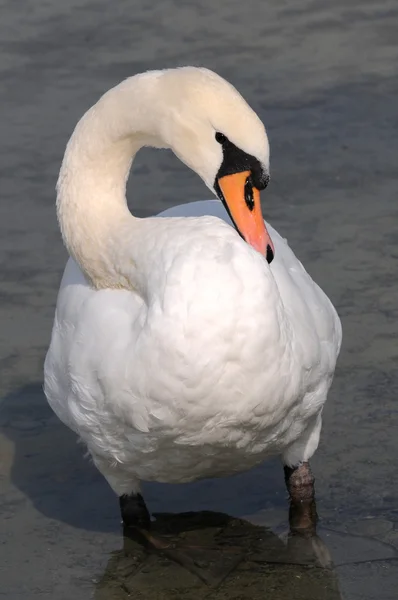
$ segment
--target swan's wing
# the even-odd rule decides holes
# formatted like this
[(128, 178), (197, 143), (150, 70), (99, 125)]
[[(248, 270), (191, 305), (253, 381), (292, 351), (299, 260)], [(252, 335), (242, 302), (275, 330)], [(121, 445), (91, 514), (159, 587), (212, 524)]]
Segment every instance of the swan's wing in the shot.
[[(125, 356), (135, 332), (141, 328), (143, 313), (143, 299), (127, 290), (95, 290), (90, 287), (76, 262), (70, 258), (66, 266), (59, 291), (51, 342), (44, 364), (45, 393), (51, 406), (60, 419), (78, 434), (83, 435), (85, 419), (88, 427), (92, 427), (91, 416), (102, 408), (108, 380), (121, 381), (121, 373), (115, 371), (123, 368), (122, 361), (117, 362), (117, 357)], [(81, 425), (78, 431), (76, 428), (76, 421)]]

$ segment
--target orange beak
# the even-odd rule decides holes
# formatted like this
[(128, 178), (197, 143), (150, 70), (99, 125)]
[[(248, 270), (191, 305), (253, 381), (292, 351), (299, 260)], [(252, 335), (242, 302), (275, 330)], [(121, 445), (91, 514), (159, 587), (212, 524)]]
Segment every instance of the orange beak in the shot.
[(219, 178), (218, 182), (230, 215), (233, 222), (238, 231), (247, 243), (254, 247), (259, 252), (266, 257), (269, 264), (275, 255), (274, 246), (266, 228), (262, 214), (260, 200), (260, 194), (259, 190), (252, 186), (249, 179), (251, 175), (250, 171), (246, 171), (224, 176)]

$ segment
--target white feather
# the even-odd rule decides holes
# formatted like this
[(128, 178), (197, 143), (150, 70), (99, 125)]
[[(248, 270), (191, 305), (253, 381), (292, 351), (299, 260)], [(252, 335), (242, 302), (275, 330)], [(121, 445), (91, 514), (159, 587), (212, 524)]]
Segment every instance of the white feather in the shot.
[[(248, 469), (270, 455), (281, 454), (286, 464), (293, 465), (310, 458), (318, 446), (322, 409), (331, 383), (341, 342), (341, 325), (332, 303), (306, 272), (285, 241), (270, 225), (266, 225), (275, 246), (275, 260), (270, 264), (237, 235), (220, 201), (197, 202), (174, 207), (153, 219), (134, 219), (125, 207), (124, 186), (132, 155), (146, 140), (158, 146), (178, 146), (180, 156), (210, 184), (219, 165), (214, 163), (217, 148), (209, 147), (209, 163), (205, 149), (210, 144), (203, 115), (206, 109), (213, 123), (222, 115), (224, 131), (266, 163), (269, 157), (263, 125), (231, 86), (211, 73), (209, 86), (201, 70), (178, 70), (181, 83), (194, 82), (201, 102), (183, 103), (174, 131), (162, 103), (176, 103), (174, 71), (167, 71), (160, 98), (158, 88), (163, 72), (132, 78), (110, 92), (81, 120), (68, 146), (58, 184), (58, 212), (65, 241), (71, 253), (60, 288), (51, 343), (45, 362), (45, 390), (49, 403), (60, 419), (81, 437), (97, 465), (117, 494), (136, 492), (140, 480), (183, 482), (205, 477), (222, 476)], [(193, 143), (180, 123), (192, 125), (191, 113), (196, 113), (197, 135)], [(196, 169), (194, 153), (200, 144), (200, 165)], [(215, 94), (219, 94), (224, 111), (214, 104)], [(210, 83), (212, 91), (207, 106), (205, 100)], [(245, 127), (235, 125), (237, 113)], [(180, 84), (179, 105), (185, 98)]]

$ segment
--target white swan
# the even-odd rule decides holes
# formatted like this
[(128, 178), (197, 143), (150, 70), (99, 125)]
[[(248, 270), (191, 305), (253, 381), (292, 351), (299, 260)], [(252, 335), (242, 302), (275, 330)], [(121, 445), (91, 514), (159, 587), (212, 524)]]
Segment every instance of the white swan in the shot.
[[(300, 499), (313, 496), (313, 481), (307, 463), (319, 444), (322, 410), (332, 379), (341, 342), (341, 323), (329, 299), (312, 280), (282, 237), (262, 220), (259, 193), (268, 183), (269, 145), (263, 124), (234, 88), (219, 76), (205, 69), (189, 67), (141, 74), (130, 78), (105, 94), (80, 120), (68, 144), (57, 184), (57, 211), (63, 238), (70, 255), (59, 293), (51, 343), (45, 362), (45, 392), (52, 409), (85, 443), (95, 463), (120, 499), (125, 524), (148, 523), (148, 514), (140, 492), (140, 481), (185, 482), (204, 477), (224, 476), (250, 468), (271, 455), (282, 455), (291, 496)], [(144, 145), (169, 148), (201, 177), (207, 186), (222, 200), (180, 205), (154, 218), (134, 219), (126, 206), (125, 187), (133, 156)], [(150, 204), (151, 184), (149, 179), (146, 192)]]

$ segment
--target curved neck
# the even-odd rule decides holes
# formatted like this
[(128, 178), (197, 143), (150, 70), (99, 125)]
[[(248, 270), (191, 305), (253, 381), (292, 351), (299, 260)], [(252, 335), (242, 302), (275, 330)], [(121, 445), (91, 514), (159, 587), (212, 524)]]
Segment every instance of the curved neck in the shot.
[(114, 287), (130, 288), (135, 284), (130, 280), (134, 256), (130, 256), (130, 260), (124, 273), (120, 253), (123, 246), (133, 236), (139, 220), (132, 216), (127, 206), (125, 193), (127, 180), (133, 159), (138, 150), (145, 145), (160, 147), (159, 135), (153, 126), (162, 117), (153, 111), (161, 110), (159, 104), (148, 110), (158, 79), (157, 72), (149, 76), (137, 76), (125, 81), (108, 92), (80, 120), (67, 146), (57, 185), (57, 214), (64, 242), (70, 254), (77, 262), (95, 288)]

